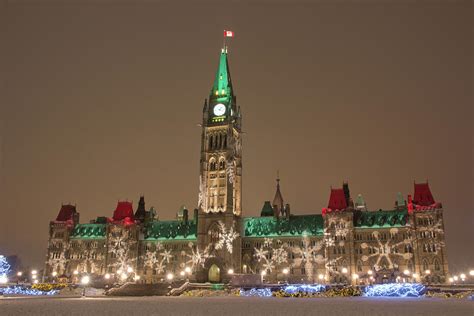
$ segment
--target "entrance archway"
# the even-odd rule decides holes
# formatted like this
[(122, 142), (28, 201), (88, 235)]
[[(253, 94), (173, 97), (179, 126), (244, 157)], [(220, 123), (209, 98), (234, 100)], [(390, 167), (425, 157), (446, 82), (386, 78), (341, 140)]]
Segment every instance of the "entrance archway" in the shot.
[(220, 282), (220, 268), (215, 264), (214, 264), (209, 268), (208, 277), (209, 282), (218, 283)]

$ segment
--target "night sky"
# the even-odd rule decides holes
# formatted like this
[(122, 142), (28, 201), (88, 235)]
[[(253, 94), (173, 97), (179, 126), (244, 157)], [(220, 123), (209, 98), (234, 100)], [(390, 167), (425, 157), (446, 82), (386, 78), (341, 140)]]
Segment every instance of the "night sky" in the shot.
[(111, 216), (118, 200), (132, 200), (135, 208), (140, 194), (145, 194), (147, 207), (155, 206), (161, 219), (172, 219), (182, 203), (192, 210), (197, 205), (202, 105), (209, 94), (216, 70), (224, 29), (234, 30), (236, 37), (229, 42), (229, 63), (237, 99), (243, 113), (243, 216), (257, 216), (264, 201), (274, 198), (276, 171), (280, 170), (282, 194), (294, 214), (320, 213), (328, 201), (330, 186), (340, 186), (343, 180), (349, 181), (352, 196), (362, 193), (370, 210), (393, 208), (397, 192), (413, 194), (413, 181), (424, 182), (428, 178), (435, 200), (443, 202), (449, 265), (453, 271), (474, 265), (473, 236), (474, 214), (472, 1), (316, 1), (297, 4), (289, 1), (250, 3), (214, 1), (199, 5), (180, 1), (173, 3), (154, 1), (0, 1), (1, 50), (0, 133), (0, 254), (19, 254), (24, 263), (42, 268), (47, 245), (49, 221), (55, 218), (62, 203), (76, 203), (83, 223), (100, 215)]

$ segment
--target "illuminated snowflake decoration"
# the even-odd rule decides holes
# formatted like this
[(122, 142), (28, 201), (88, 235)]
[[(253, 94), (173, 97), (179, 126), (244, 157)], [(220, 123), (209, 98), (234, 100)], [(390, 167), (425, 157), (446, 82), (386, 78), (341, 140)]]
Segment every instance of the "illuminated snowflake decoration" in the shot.
[(312, 242), (308, 236), (304, 236), (301, 242), (301, 246), (293, 247), (291, 251), (297, 255), (293, 262), (293, 266), (300, 266), (305, 268), (305, 273), (309, 280), (313, 280), (313, 270), (315, 264), (321, 264), (325, 262), (325, 258), (321, 253), (324, 247), (324, 242)]
[(235, 223), (228, 230), (225, 225), (222, 221), (218, 221), (219, 235), (219, 240), (216, 242), (215, 247), (217, 250), (225, 248), (229, 253), (233, 253), (233, 243), (240, 235), (235, 231), (234, 227)]
[[(261, 266), (265, 270), (271, 272), (278, 266), (284, 263), (288, 263), (288, 255), (287, 244), (283, 243), (279, 240), (275, 241), (269, 238), (265, 238), (263, 244), (258, 248), (254, 248), (254, 255)], [(274, 242), (276, 244), (274, 247)]]
[(164, 273), (168, 264), (169, 264), (173, 257), (171, 250), (165, 249), (161, 243), (156, 243), (156, 251), (147, 250), (144, 261), (144, 265), (153, 269), (159, 274)]
[[(380, 234), (378, 231), (374, 231), (372, 234), (376, 241), (379, 247), (372, 247), (372, 251), (374, 251), (374, 253), (368, 255), (364, 255), (360, 258), (365, 262), (373, 258), (377, 258), (373, 266), (376, 271), (377, 271), (383, 268), (379, 265), (384, 257), (388, 263), (388, 269), (392, 269), (398, 267), (398, 265), (394, 264), (393, 259), (397, 257), (402, 258), (406, 260), (410, 260), (412, 258), (413, 254), (409, 252), (403, 253), (398, 253), (398, 248), (403, 245), (408, 245), (413, 248), (412, 241), (410, 238), (404, 239), (403, 241), (391, 244), (392, 240), (384, 242), (380, 239)], [(399, 230), (396, 228), (392, 228), (390, 231), (391, 234), (396, 234)], [(366, 243), (362, 243), (360, 248), (365, 249), (369, 247)]]
[(228, 160), (226, 163), (226, 172), (228, 179), (229, 183), (233, 184), (235, 179), (235, 169), (233, 160)]
[(116, 259), (112, 264), (118, 270), (126, 271), (128, 267), (133, 265), (133, 263), (136, 259), (131, 251), (136, 243), (137, 241), (129, 236), (127, 231), (120, 228), (116, 226), (112, 227), (110, 236), (108, 240), (108, 246), (109, 252), (111, 252)]
[(191, 253), (186, 255), (189, 259), (187, 262), (188, 265), (190, 265), (192, 270), (196, 270), (199, 266), (200, 267), (204, 268), (205, 262), (208, 258), (213, 256), (210, 253), (211, 245), (208, 245), (205, 249), (201, 251), (197, 246), (195, 246), (191, 243), (188, 244), (191, 250)]

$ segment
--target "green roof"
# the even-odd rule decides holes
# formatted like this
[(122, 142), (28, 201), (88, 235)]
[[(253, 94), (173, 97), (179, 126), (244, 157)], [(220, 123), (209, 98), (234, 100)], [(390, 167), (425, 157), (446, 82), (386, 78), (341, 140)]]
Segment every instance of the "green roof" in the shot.
[(145, 240), (196, 240), (197, 225), (195, 221), (153, 221), (147, 225), (145, 233)]
[(370, 211), (356, 212), (354, 215), (354, 226), (357, 228), (379, 228), (402, 227), (406, 226), (408, 214), (407, 209), (403, 209), (399, 210), (388, 210)]
[(229, 101), (231, 100), (233, 91), (232, 89), (232, 85), (227, 56), (227, 49), (222, 49), (219, 60), (219, 63), (211, 93), (212, 98), (216, 98), (218, 102), (227, 102), (227, 105), (229, 105)]
[(248, 217), (243, 219), (244, 225), (244, 237), (299, 237), (307, 235), (308, 236), (322, 236), (324, 227), (322, 215), (316, 214), (318, 215), (308, 215), (292, 216), (288, 219), (284, 218), (264, 217)]
[(77, 224), (74, 229), (72, 233), (71, 238), (94, 239), (96, 239), (105, 238), (106, 234), (106, 224), (89, 223), (87, 224)]

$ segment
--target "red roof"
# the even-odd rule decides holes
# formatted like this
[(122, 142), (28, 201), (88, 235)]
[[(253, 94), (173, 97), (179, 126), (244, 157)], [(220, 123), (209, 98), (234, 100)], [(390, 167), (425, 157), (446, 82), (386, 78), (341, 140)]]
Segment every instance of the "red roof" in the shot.
[(76, 212), (76, 206), (68, 204), (66, 205), (62, 205), (57, 217), (56, 220), (57, 221), (66, 222), (64, 221), (72, 220), (73, 218), (73, 216)]
[(338, 189), (332, 189), (331, 187), (331, 192), (329, 201), (328, 206), (329, 209), (336, 210), (342, 210), (347, 208), (347, 205), (344, 192), (342, 188)]
[(435, 201), (429, 187), (428, 183), (422, 183), (416, 184), (415, 182), (414, 187), (414, 195), (413, 200), (414, 204), (415, 204), (423, 206), (429, 206), (435, 203)]
[(119, 221), (123, 220), (128, 217), (128, 218), (133, 220), (134, 217), (133, 212), (133, 208), (132, 203), (127, 201), (121, 202), (119, 201), (117, 205), (116, 209), (113, 214), (113, 220), (115, 221)]

